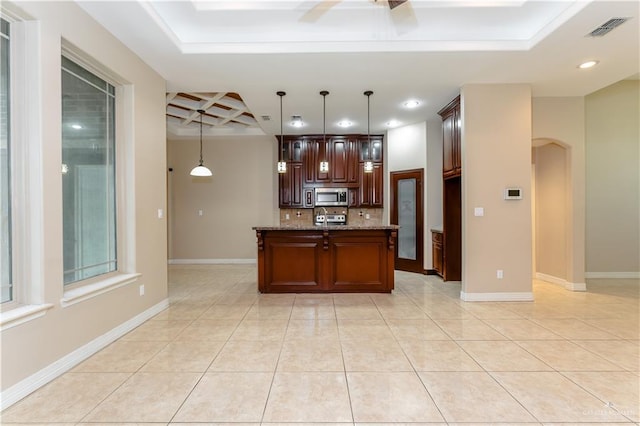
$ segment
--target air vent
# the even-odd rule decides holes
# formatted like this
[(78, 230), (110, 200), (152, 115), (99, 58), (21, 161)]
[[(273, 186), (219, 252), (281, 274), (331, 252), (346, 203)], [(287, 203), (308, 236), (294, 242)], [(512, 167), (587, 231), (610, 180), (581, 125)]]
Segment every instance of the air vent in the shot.
[(267, 115), (262, 115), (261, 118), (263, 121), (269, 121), (271, 120), (271, 116)]
[(590, 32), (587, 36), (596, 37), (601, 37), (605, 35), (617, 27), (626, 22), (630, 18), (626, 17), (627, 18), (612, 18)]

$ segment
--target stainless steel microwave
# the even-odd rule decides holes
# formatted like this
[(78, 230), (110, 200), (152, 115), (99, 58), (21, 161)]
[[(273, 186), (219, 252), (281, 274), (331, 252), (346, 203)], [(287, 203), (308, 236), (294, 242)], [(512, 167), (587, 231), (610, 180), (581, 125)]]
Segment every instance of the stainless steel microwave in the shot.
[(348, 206), (348, 189), (344, 188), (315, 188), (315, 206)]

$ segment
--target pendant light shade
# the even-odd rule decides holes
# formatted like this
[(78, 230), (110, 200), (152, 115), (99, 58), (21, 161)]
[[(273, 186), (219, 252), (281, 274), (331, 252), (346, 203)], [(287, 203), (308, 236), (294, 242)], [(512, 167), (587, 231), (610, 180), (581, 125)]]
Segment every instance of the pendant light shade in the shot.
[(190, 173), (191, 176), (201, 177), (205, 177), (212, 176), (212, 173), (210, 169), (203, 165), (203, 149), (202, 132), (202, 128), (203, 124), (202, 121), (203, 115), (205, 111), (199, 108), (198, 113), (200, 113), (200, 154), (199, 165), (193, 168)]
[(370, 97), (374, 92), (369, 90), (364, 92), (364, 95), (367, 96), (367, 128), (368, 150), (368, 160), (364, 162), (364, 173), (373, 173), (372, 149), (370, 135)]
[(281, 173), (286, 173), (287, 169), (287, 163), (283, 159), (281, 155), (284, 148), (283, 143), (283, 122), (282, 103), (282, 99), (287, 93), (283, 91), (278, 91), (277, 94), (280, 98), (280, 122), (281, 126), (280, 139), (280, 146), (278, 150), (278, 158), (277, 169), (278, 173), (283, 174)]
[(327, 153), (326, 146), (326, 97), (329, 93), (328, 91), (324, 90), (319, 92), (322, 97), (323, 95), (323, 143), (325, 156), (324, 160), (320, 162), (320, 172), (329, 172), (329, 164), (326, 158)]

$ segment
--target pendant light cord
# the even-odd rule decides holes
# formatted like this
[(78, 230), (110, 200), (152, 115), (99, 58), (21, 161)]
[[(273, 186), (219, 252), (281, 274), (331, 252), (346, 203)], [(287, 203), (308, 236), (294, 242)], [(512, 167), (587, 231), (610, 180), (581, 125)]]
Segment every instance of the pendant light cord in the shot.
[(203, 121), (203, 115), (205, 111), (201, 109), (197, 110), (200, 114), (200, 155), (199, 166), (202, 166), (203, 164), (203, 124), (202, 119)]
[(324, 160), (326, 163), (326, 97), (329, 93), (328, 91), (324, 90), (319, 92), (321, 96), (322, 94), (323, 98), (323, 142), (325, 145), (325, 156)]
[(367, 130), (369, 150), (368, 151), (368, 157), (371, 162), (372, 159), (372, 152), (373, 150), (371, 145), (370, 132), (370, 97), (373, 93), (374, 92), (369, 90), (364, 92), (364, 95), (368, 96), (367, 97)]
[(283, 98), (286, 94), (286, 92), (282, 91), (278, 91), (277, 94), (280, 98), (280, 123), (281, 127), (280, 138), (280, 144), (278, 156), (279, 161), (282, 161), (281, 154), (282, 154), (283, 146)]

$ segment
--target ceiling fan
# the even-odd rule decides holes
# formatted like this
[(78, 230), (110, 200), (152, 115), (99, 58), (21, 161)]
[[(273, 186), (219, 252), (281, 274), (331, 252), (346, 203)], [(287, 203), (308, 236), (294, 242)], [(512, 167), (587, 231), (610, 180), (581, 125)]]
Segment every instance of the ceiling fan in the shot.
[[(411, 4), (408, 0), (369, 0), (373, 3), (387, 4), (391, 13), (391, 17), (395, 25), (402, 30), (410, 29), (417, 26), (417, 20)], [(332, 8), (345, 0), (320, 0), (312, 8), (306, 11), (300, 19), (300, 21), (307, 22), (315, 22)], [(403, 7), (399, 8), (397, 7), (404, 5)]]

